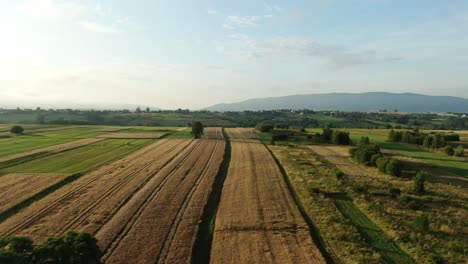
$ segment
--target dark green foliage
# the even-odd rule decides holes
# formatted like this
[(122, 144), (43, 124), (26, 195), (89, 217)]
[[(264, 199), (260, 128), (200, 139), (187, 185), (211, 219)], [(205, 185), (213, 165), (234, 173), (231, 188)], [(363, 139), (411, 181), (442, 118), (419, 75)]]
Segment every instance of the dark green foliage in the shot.
[(429, 221), (428, 217), (424, 215), (417, 216), (414, 220), (412, 225), (415, 230), (419, 232), (425, 232), (429, 231)]
[(369, 164), (371, 165), (369, 166), (373, 166), (376, 167), (377, 166), (377, 162), (376, 164), (378, 158), (380, 158), (384, 156), (381, 154), (375, 154), (371, 156), (371, 159)]
[(50, 237), (34, 251), (34, 263), (62, 263), (85, 264), (89, 264), (100, 263), (100, 259), (102, 254), (97, 244), (97, 240), (92, 235), (85, 233), (79, 233), (71, 231), (62, 237)]
[(376, 165), (379, 170), (380, 171), (384, 173), (386, 172), (386, 167), (390, 160), (391, 159), (381, 156), (383, 157), (378, 158), (376, 161)]
[(194, 121), (192, 125), (192, 134), (194, 137), (195, 138), (199, 138), (203, 135), (203, 131), (204, 129), (202, 123), (198, 121)]
[(332, 136), (332, 143), (338, 145), (349, 145), (351, 142), (349, 135), (349, 132), (340, 131), (334, 130)]
[(24, 132), (24, 128), (20, 126), (16, 125), (14, 126), (10, 129), (10, 131), (11, 133), (16, 134), (22, 134)]
[(323, 129), (323, 131), (321, 135), (321, 137), (324, 143), (325, 142), (330, 142), (332, 139), (333, 134), (333, 130), (328, 126), (327, 127)]
[(335, 175), (338, 180), (342, 180), (344, 178), (345, 174), (341, 171), (337, 171), (335, 174)]
[(458, 157), (462, 157), (465, 156), (464, 153), (464, 149), (462, 145), (460, 145), (455, 149), (454, 154), (454, 155)]
[(449, 156), (453, 156), (454, 154), (454, 150), (452, 146), (450, 145), (446, 145), (444, 148), (444, 152)]
[(400, 196), (401, 194), (401, 190), (398, 188), (390, 188), (389, 192), (392, 197), (395, 198)]
[(416, 175), (413, 180), (414, 180), (414, 192), (418, 194), (424, 194), (425, 192), (425, 176), (423, 172), (421, 171), (419, 171)]
[(273, 137), (271, 137), (270, 141), (270, 145), (275, 145), (275, 138)]
[(360, 163), (367, 165), (370, 165), (370, 163), (372, 156), (376, 154), (380, 154), (380, 148), (378, 145), (374, 144), (358, 144), (358, 145), (350, 149), (350, 153), (354, 159)]
[(30, 264), (32, 263), (30, 259), (27, 257), (23, 255), (12, 251), (0, 249), (0, 263), (9, 264)]
[(256, 130), (260, 131), (261, 132), (271, 132), (274, 128), (273, 124), (267, 123), (258, 123), (256, 126)]
[(443, 134), (443, 137), (445, 141), (460, 141), (460, 138), (459, 134), (454, 133), (451, 133), (447, 134)]
[(401, 174), (401, 162), (398, 161), (398, 160), (391, 158), (387, 163), (385, 169), (385, 173), (386, 173), (393, 176), (400, 176)]
[(56, 264), (66, 263), (75, 264), (95, 264), (100, 263), (100, 259), (102, 254), (97, 244), (97, 240), (92, 235), (85, 233), (79, 233), (71, 231), (60, 237), (50, 237), (42, 244), (34, 248), (32, 240), (26, 237), (8, 237), (0, 238), (0, 263), (25, 264), (29, 264), (33, 263), (38, 264)]
[(359, 144), (370, 144), (370, 140), (368, 136), (362, 136), (360, 141)]

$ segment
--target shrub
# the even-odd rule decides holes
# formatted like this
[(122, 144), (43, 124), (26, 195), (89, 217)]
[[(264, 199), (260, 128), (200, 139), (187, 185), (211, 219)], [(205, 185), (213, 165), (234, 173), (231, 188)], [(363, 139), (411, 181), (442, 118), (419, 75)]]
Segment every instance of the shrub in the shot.
[(28, 264), (33, 263), (27, 258), (29, 257), (24, 256), (21, 254), (14, 252), (6, 250), (0, 249), (0, 263), (19, 264)]
[(203, 131), (204, 129), (202, 123), (198, 121), (197, 121), (192, 124), (192, 133), (194, 137), (195, 138), (199, 138), (203, 135)]
[(355, 193), (362, 194), (367, 194), (368, 192), (369, 186), (365, 184), (361, 184), (353, 186), (353, 190)]
[(461, 157), (465, 156), (464, 153), (464, 149), (462, 145), (460, 145), (455, 149), (454, 154), (457, 157)]
[(271, 132), (274, 128), (273, 124), (265, 123), (260, 123), (256, 125), (256, 129), (261, 132)]
[(460, 141), (460, 137), (459, 134), (453, 133), (449, 133), (451, 134), (443, 134), (443, 137), (445, 141)]
[(414, 220), (412, 225), (415, 230), (419, 232), (425, 232), (429, 231), (429, 220), (426, 215), (421, 215), (417, 217)]
[(339, 131), (334, 131), (332, 137), (332, 143), (338, 145), (349, 145), (351, 141), (349, 136), (349, 132)]
[(33, 243), (31, 239), (27, 237), (23, 237), (19, 236), (17, 237), (6, 237), (0, 238), (0, 249), (3, 248), (5, 249), (8, 248), (8, 250), (19, 254), (30, 254), (33, 250)]
[(344, 178), (345, 174), (341, 171), (337, 171), (335, 174), (335, 175), (338, 180), (342, 180)]
[(378, 145), (372, 144), (367, 144), (369, 145), (364, 144), (360, 144), (350, 150), (350, 153), (354, 159), (360, 163), (362, 163), (368, 165), (370, 164), (371, 157), (376, 154), (380, 154), (380, 148)]
[(444, 148), (444, 152), (449, 156), (453, 156), (454, 154), (454, 150), (452, 146), (450, 145), (446, 145)]
[(387, 164), (389, 161), (389, 159), (385, 157), (381, 156), (383, 157), (378, 158), (376, 161), (377, 169), (378, 167), (379, 171), (386, 173), (384, 172), (386, 172), (386, 168)]
[(400, 196), (401, 194), (401, 190), (398, 188), (390, 188), (389, 192), (391, 196), (395, 198)]
[(384, 156), (381, 155), (383, 154), (375, 154), (373, 155), (372, 156), (370, 161), (370, 165), (375, 167), (376, 166), (378, 165), (376, 163), (377, 159), (378, 159)]
[(13, 126), (10, 130), (11, 133), (16, 134), (23, 134), (24, 130), (24, 128), (20, 126), (14, 125), (16, 126)]
[(386, 165), (385, 170), (386, 173), (393, 176), (400, 176), (401, 174), (401, 162), (395, 159), (389, 159), (389, 160)]
[(414, 192), (418, 194), (422, 194), (425, 193), (425, 177), (423, 172), (421, 171), (419, 171), (416, 175), (413, 180), (414, 180)]

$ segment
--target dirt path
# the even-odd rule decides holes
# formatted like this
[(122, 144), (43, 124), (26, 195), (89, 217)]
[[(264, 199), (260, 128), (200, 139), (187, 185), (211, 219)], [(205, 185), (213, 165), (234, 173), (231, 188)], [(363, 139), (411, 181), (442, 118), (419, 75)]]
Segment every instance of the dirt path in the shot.
[(311, 239), (308, 226), (302, 217), (287, 187), (283, 177), (273, 158), (264, 145), (255, 143), (232, 142), (231, 162), (225, 183), (217, 215), (211, 258), (211, 263), (326, 263), (320, 252)]
[(207, 139), (224, 139), (223, 133), (221, 127), (206, 127), (208, 128), (204, 128), (204, 133), (203, 137)]
[(0, 236), (15, 235), (28, 235), (36, 242), (41, 241), (49, 236), (62, 234), (69, 230), (85, 231), (91, 233), (96, 233), (117, 211), (123, 205), (163, 167), (189, 144), (190, 140), (160, 140), (122, 159), (89, 174), (65, 186), (10, 218), (0, 224)]
[(135, 196), (129, 203), (124, 206), (110, 222), (103, 227), (97, 235), (100, 246), (105, 253), (104, 259), (106, 263), (190, 263), (192, 252), (204, 207), (207, 201), (223, 158), (225, 147), (225, 140), (198, 140), (188, 149), (169, 164), (140, 191)]

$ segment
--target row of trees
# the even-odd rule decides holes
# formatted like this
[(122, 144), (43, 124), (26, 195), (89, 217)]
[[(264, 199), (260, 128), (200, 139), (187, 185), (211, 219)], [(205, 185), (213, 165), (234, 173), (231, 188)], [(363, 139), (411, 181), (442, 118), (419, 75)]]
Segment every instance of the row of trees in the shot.
[(363, 138), (356, 146), (350, 149), (350, 153), (353, 158), (358, 162), (365, 165), (370, 166), (376, 167), (382, 172), (394, 176), (400, 176), (402, 171), (402, 165), (400, 161), (396, 159), (387, 157), (383, 155), (381, 151), (379, 146), (375, 144), (370, 144), (368, 138)]
[(102, 254), (97, 244), (97, 240), (91, 235), (87, 233), (79, 233), (71, 231), (62, 236), (58, 237), (50, 237), (42, 244), (38, 245), (34, 245), (31, 239), (27, 237), (8, 237), (0, 238), (0, 263), (25, 264), (65, 263), (74, 264), (94, 264), (100, 263), (100, 259)]
[(394, 131), (393, 129), (389, 131), (388, 140), (392, 142), (400, 142), (404, 143), (420, 145), (430, 149), (436, 150), (443, 147), (446, 154), (452, 156), (464, 156), (464, 151), (463, 146), (459, 145), (455, 151), (452, 146), (447, 144), (448, 141), (460, 141), (460, 136), (455, 133), (422, 133), (417, 130), (407, 131)]

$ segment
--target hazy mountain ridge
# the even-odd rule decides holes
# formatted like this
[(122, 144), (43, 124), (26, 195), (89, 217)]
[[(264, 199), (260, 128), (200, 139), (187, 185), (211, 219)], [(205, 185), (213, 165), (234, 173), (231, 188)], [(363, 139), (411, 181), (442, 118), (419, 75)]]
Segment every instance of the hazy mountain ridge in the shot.
[(344, 93), (312, 94), (294, 95), (278, 97), (260, 98), (249, 99), (241, 102), (226, 104), (227, 103), (217, 104), (204, 109), (214, 111), (232, 111), (255, 110), (295, 109), (335, 110), (343, 110), (366, 111), (387, 109), (389, 111), (396, 110), (406, 112), (468, 112), (468, 99), (450, 96), (433, 96), (410, 93), (369, 92), (370, 93)]

